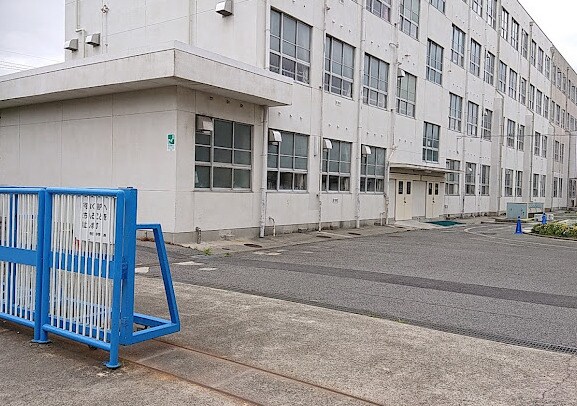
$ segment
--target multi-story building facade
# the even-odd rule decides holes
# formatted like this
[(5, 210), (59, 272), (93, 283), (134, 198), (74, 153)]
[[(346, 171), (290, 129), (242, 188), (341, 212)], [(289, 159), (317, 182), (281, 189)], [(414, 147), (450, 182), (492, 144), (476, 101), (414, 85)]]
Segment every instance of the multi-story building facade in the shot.
[[(130, 1), (70, 0), (66, 2), (67, 63), (57, 67), (0, 78), (0, 90), (10, 90), (1, 97), (0, 141), (4, 144), (19, 138), (18, 157), (0, 164), (24, 166), (38, 159), (34, 152), (23, 147), (45, 142), (40, 133), (47, 130), (60, 145), (47, 170), (35, 176), (5, 170), (1, 182), (113, 186), (130, 184), (141, 189), (141, 219), (160, 218), (174, 240), (190, 240), (197, 228), (222, 234), (261, 233), (272, 224), (289, 231), (303, 227), (352, 226), (384, 220), (504, 213), (508, 202), (542, 202), (550, 209), (576, 205), (577, 145), (571, 133), (577, 129), (576, 73), (516, 0), (292, 0), (169, 0)], [(74, 161), (87, 142), (98, 157)], [(172, 151), (161, 150), (167, 132), (177, 138)], [(69, 146), (66, 137), (81, 132), (87, 138)], [(48, 79), (59, 81), (52, 90), (43, 88)], [(43, 123), (42, 130), (29, 125)]]

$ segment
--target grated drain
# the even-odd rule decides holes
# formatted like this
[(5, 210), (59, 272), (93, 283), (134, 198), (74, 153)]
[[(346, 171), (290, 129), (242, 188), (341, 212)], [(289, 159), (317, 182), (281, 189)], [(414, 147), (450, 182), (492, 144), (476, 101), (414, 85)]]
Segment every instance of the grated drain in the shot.
[(262, 246), (257, 244), (251, 243), (245, 243), (244, 245), (248, 247), (255, 248), (262, 248)]
[(355, 314), (378, 318), (411, 325), (448, 333), (486, 340), (516, 346), (573, 355), (577, 355), (577, 348), (558, 344), (545, 343), (533, 340), (526, 340), (472, 329), (462, 328), (423, 321), (401, 318), (397, 316), (360, 309), (356, 309), (343, 306), (322, 303), (312, 300), (302, 299), (280, 294), (268, 294), (250, 289), (245, 289), (223, 285), (216, 283), (202, 283), (198, 285), (227, 290), (248, 294), (293, 302)]
[(348, 234), (357, 236), (361, 236), (362, 235), (361, 233), (353, 232), (348, 232)]

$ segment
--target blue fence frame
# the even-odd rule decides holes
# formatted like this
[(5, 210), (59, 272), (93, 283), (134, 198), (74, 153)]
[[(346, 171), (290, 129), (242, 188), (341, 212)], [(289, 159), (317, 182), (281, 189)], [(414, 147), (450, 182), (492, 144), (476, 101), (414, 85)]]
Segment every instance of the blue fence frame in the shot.
[[(27, 250), (0, 246), (0, 261), (11, 263), (36, 266), (36, 282), (34, 323), (2, 313), (0, 307), (0, 317), (24, 325), (34, 328), (34, 342), (48, 343), (48, 333), (54, 334), (110, 352), (110, 358), (106, 366), (113, 369), (121, 366), (119, 359), (119, 347), (136, 343), (180, 331), (180, 322), (162, 230), (159, 224), (136, 224), (137, 202), (137, 189), (79, 189), (57, 188), (0, 188), (0, 194), (18, 194), (33, 193), (38, 195), (38, 219), (37, 250)], [(145, 229), (153, 231), (171, 320), (134, 313), (135, 281), (136, 231)], [(76, 210), (67, 206), (66, 215), (57, 212), (54, 202), (58, 199), (64, 199), (114, 199), (114, 219), (109, 219), (109, 228), (114, 220), (114, 241), (106, 241), (112, 252), (102, 255), (103, 239), (81, 240), (70, 236), (78, 233), (76, 219), (81, 213), (74, 213), (70, 221), (70, 212)], [(104, 302), (105, 290), (99, 290), (103, 285), (107, 288), (112, 284), (111, 298), (107, 289)], [(58, 232), (66, 236), (66, 243), (62, 243), (63, 237), (56, 243)], [(82, 213), (94, 217), (97, 212)], [(100, 257), (96, 252), (97, 243), (100, 248)], [(86, 250), (74, 248), (83, 244)], [(88, 282), (90, 286), (90, 294), (86, 294)], [(84, 292), (80, 285), (84, 279)], [(92, 242), (92, 252), (88, 249)], [(63, 211), (61, 203), (58, 208)], [(94, 302), (95, 295), (99, 301)]]

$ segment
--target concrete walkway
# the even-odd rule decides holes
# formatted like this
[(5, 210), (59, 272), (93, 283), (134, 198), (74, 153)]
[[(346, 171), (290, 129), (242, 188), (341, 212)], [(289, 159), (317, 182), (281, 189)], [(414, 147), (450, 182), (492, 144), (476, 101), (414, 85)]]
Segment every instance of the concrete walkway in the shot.
[[(125, 367), (112, 373), (101, 366), (106, 353), (57, 339), (48, 347), (30, 346), (31, 331), (0, 322), (0, 405), (132, 404), (178, 405), (183, 404), (206, 405), (250, 404), (283, 405), (345, 405), (368, 404), (401, 405), (577, 405), (577, 361), (574, 356), (524, 348), (434, 331), (404, 324), (278, 300), (183, 284), (175, 284), (183, 325), (183, 332), (154, 341), (122, 349), (121, 354)], [(161, 280), (137, 277), (137, 310), (163, 316), (165, 307)]]

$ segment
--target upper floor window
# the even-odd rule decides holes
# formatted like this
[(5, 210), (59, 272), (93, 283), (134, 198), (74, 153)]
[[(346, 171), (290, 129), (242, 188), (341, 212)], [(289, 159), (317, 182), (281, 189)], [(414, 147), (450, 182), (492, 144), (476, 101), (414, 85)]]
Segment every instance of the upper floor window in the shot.
[(492, 85), (494, 84), (495, 59), (495, 55), (488, 51), (486, 51), (485, 66), (484, 71), (485, 69), (484, 76), (484, 81)]
[(530, 61), (533, 66), (536, 66), (536, 59), (537, 49), (537, 45), (535, 41), (531, 41), (530, 56)]
[(481, 51), (481, 45), (477, 42), (471, 38), (470, 53), (470, 65), (469, 69), (471, 73), (477, 76), (480, 76)]
[(462, 110), (463, 98), (457, 95), (450, 93), (450, 99), (449, 122), (449, 129), (460, 132), (462, 123)]
[(511, 18), (511, 25), (510, 42), (513, 47), (517, 50), (518, 50), (519, 44), (519, 24), (515, 19)]
[(493, 113), (490, 109), (485, 109), (485, 111), (483, 115), (482, 124), (482, 138), (488, 141), (491, 141), (492, 133), (492, 129)]
[(494, 29), (496, 29), (496, 16), (497, 4), (497, 0), (487, 0), (486, 15), (486, 20), (489, 25)]
[(270, 53), (269, 58), (271, 71), (290, 77), (300, 82), (306, 83), (310, 83), (310, 53), (311, 27), (285, 14), (271, 9)]
[(425, 122), (424, 124), (423, 143), (422, 160), (428, 162), (438, 162), (439, 156), (439, 148), (440, 130), (440, 126), (431, 123)]
[(397, 113), (404, 115), (411, 117), (415, 117), (416, 99), (416, 85), (417, 77), (406, 72), (405, 75), (398, 78), (397, 83)]
[(498, 90), (503, 93), (506, 93), (507, 71), (507, 65), (501, 61), (499, 61), (498, 80)]
[(508, 40), (509, 36), (509, 15), (508, 11), (503, 8), (502, 7), (501, 18), (501, 37), (505, 39), (506, 40)]
[(401, 30), (410, 36), (416, 39), (418, 38), (418, 33), (420, 10), (420, 0), (401, 0), (400, 8), (401, 26)]
[(429, 0), (430, 4), (434, 6), (436, 8), (443, 13), (445, 12), (445, 5), (446, 1), (444, 0)]
[(478, 118), (479, 106), (469, 100), (468, 104), (467, 121), (467, 134), (476, 138), (478, 134)]
[(472, 0), (471, 6), (473, 11), (476, 13), (480, 16), (482, 16), (483, 2), (483, 0)]
[(549, 56), (545, 56), (545, 60), (544, 75), (548, 78), (550, 78), (551, 66), (551, 59)]
[(538, 47), (537, 62), (537, 68), (539, 71), (539, 72), (543, 73), (544, 57), (544, 53), (543, 49), (539, 48)]
[(366, 6), (367, 10), (381, 18), (387, 21), (391, 21), (390, 20), (391, 0), (366, 0)]
[(510, 68), (509, 73), (509, 96), (514, 99), (516, 100), (517, 98), (518, 78), (517, 72)]
[(465, 40), (465, 33), (453, 24), (452, 50), (451, 57), (451, 61), (461, 66), (465, 65), (464, 64)]
[(353, 85), (354, 59), (354, 48), (343, 42), (327, 35), (325, 45), (325, 64), (324, 87), (325, 91), (351, 98)]
[(524, 30), (522, 30), (521, 43), (521, 53), (524, 58), (527, 59), (528, 55), (528, 48), (529, 34)]
[(389, 71), (389, 65), (383, 61), (365, 53), (364, 68), (363, 91), (363, 102), (366, 104), (376, 106), (382, 108), (387, 108), (388, 77)]
[(527, 84), (527, 83), (526, 79), (522, 78), (521, 78), (520, 82), (519, 93), (519, 101), (524, 105), (526, 104)]
[[(203, 120), (212, 120), (212, 130), (197, 131), (195, 137), (195, 188), (200, 189), (251, 189), (252, 151), (252, 126), (224, 120), (202, 117)], [(198, 115), (197, 120), (202, 119)]]
[(441, 46), (430, 40), (428, 40), (427, 55), (427, 67), (426, 72), (427, 80), (440, 85), (442, 84), (443, 60), (443, 49)]
[(272, 190), (307, 190), (308, 148), (309, 136), (290, 132), (281, 132), (282, 136), (282, 142), (274, 143), (269, 142), (268, 146), (267, 167), (267, 189)]

